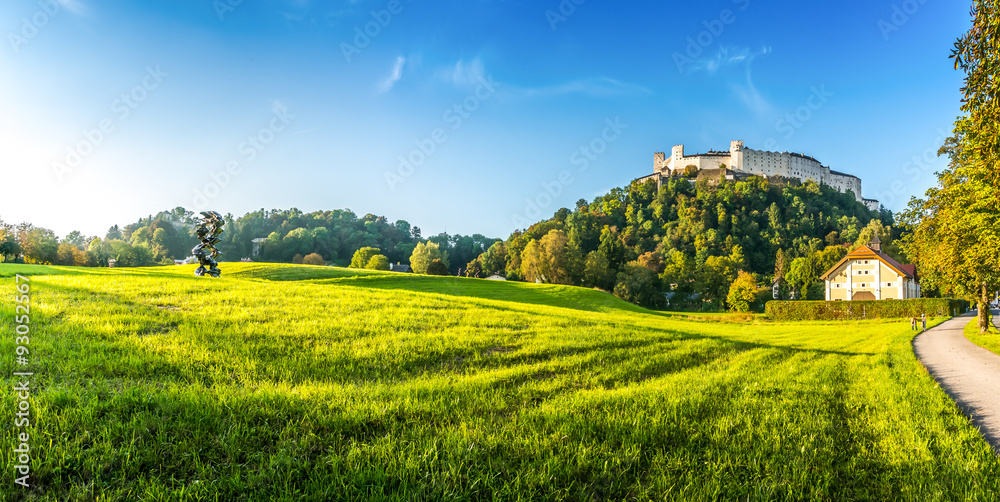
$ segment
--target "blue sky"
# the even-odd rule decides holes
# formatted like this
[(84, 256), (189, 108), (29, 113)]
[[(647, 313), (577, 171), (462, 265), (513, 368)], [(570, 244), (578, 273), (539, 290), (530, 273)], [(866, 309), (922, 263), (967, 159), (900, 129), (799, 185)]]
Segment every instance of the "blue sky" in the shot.
[(861, 176), (865, 195), (896, 211), (935, 183), (933, 173), (947, 164), (934, 155), (959, 112), (961, 77), (948, 58), (954, 40), (968, 28), (968, 6), (962, 2), (851, 0), (836, 3), (748, 0), (613, 2), (604, 0), (330, 1), (299, 0), (211, 1), (40, 0), (2, 3), (0, 21), (5, 43), (0, 49), (0, 189), (0, 217), (10, 223), (29, 221), (64, 235), (73, 230), (102, 237), (107, 228), (178, 206), (239, 214), (262, 208), (346, 209), (408, 220), (429, 235), (443, 232), (506, 237), (511, 231), (651, 172), (653, 153), (683, 143), (689, 153), (727, 148), (731, 139), (742, 139), (748, 147), (810, 154), (833, 169)]

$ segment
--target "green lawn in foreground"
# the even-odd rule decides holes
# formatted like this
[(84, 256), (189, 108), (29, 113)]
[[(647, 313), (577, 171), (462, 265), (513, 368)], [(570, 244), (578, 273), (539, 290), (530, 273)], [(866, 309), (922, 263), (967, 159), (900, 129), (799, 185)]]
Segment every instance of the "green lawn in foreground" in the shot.
[(977, 318), (972, 318), (968, 324), (964, 327), (964, 333), (967, 338), (975, 344), (1000, 355), (1000, 331), (997, 330), (994, 316), (994, 321), (988, 333), (979, 333), (978, 322)]
[[(2, 492), (11, 500), (674, 500), (679, 499), (994, 500), (1000, 497), (1000, 461), (913, 356), (907, 322), (705, 323), (644, 311), (599, 292), (576, 288), (275, 265), (225, 264), (223, 279), (194, 278), (191, 267), (104, 270), (54, 269), (63, 275), (32, 275), (32, 357), (36, 363), (33, 487), (26, 496), (12, 483), (13, 393), (3, 393), (0, 459), (6, 473)], [(12, 333), (13, 278), (0, 278), (0, 329)], [(0, 372), (8, 389), (13, 386), (13, 338), (0, 339)]]

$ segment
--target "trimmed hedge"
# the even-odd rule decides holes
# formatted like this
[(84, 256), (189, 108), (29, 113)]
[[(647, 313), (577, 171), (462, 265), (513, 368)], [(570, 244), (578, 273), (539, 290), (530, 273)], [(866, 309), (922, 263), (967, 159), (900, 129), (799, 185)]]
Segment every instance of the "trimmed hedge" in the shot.
[(908, 300), (837, 301), (771, 301), (766, 304), (765, 311), (769, 319), (786, 321), (813, 320), (876, 319), (919, 317), (924, 312), (929, 316), (954, 316), (967, 312), (968, 302), (963, 300), (945, 299), (912, 299)]

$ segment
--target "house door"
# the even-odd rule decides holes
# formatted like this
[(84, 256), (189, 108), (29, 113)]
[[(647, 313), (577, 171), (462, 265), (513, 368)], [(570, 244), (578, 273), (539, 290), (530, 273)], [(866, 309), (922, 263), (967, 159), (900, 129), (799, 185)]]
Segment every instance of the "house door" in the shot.
[(860, 291), (862, 292), (857, 292), (853, 294), (852, 300), (857, 301), (862, 301), (877, 300), (874, 294), (870, 292), (866, 291)]

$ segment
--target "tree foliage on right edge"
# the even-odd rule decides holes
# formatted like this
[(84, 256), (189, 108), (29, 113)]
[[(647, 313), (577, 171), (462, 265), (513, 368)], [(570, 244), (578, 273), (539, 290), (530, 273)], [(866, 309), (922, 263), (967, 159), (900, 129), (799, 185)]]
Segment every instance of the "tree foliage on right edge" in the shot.
[(938, 154), (948, 154), (951, 160), (948, 169), (938, 174), (939, 186), (928, 190), (925, 200), (913, 198), (904, 218), (914, 231), (907, 244), (911, 253), (920, 262), (924, 280), (960, 295), (975, 298), (979, 304), (979, 327), (981, 332), (987, 331), (989, 324), (989, 301), (1000, 287), (1000, 128), (1000, 81), (1000, 0), (976, 0), (972, 12), (972, 29), (956, 42), (952, 56), (956, 67), (966, 71), (963, 111), (968, 115), (957, 119), (953, 137), (948, 140)]

